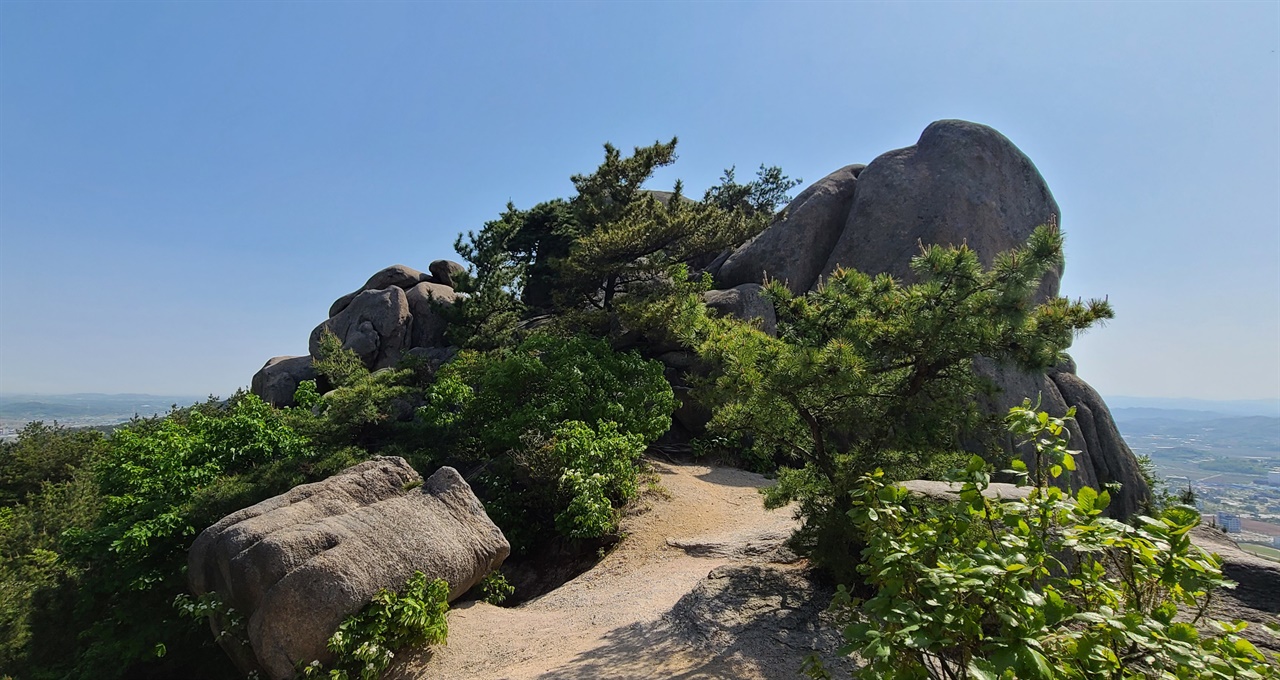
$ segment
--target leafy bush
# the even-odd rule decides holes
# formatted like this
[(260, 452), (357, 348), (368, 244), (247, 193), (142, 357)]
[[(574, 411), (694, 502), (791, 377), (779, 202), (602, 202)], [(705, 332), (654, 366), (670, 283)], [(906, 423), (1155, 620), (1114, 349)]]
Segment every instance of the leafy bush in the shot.
[(377, 680), (390, 664), (396, 652), (407, 647), (445, 643), (448, 631), (447, 620), (449, 585), (444, 579), (428, 580), (424, 572), (418, 571), (406, 582), (403, 594), (381, 589), (360, 612), (347, 618), (332, 635), (327, 646), (338, 658), (327, 671), (317, 660), (305, 666), (301, 675), (305, 678), (328, 678), (332, 680), (346, 680), (357, 677), (363, 680)]
[(234, 672), (219, 650), (210, 644), (207, 632), (182, 620), (171, 604), (185, 589), (186, 548), (196, 533), (227, 513), (327, 473), (347, 461), (341, 457), (319, 458), (304, 438), (283, 422), (282, 414), (252, 395), (238, 394), (225, 403), (214, 401), (171, 413), (163, 419), (137, 419), (115, 431), (109, 439), (39, 427), (28, 430), (28, 445), (66, 451), (64, 467), (11, 466), (16, 480), (41, 480), (38, 490), (0, 513), (0, 631), (6, 633), (0, 656), (4, 668), (24, 678), (107, 678), (130, 676), (224, 677)]
[(635, 495), (635, 463), (646, 446), (667, 430), (676, 401), (658, 362), (646, 361), (636, 354), (614, 352), (604, 340), (534, 334), (512, 349), (484, 353), (465, 351), (441, 369), (418, 414), (433, 440), (448, 444), (439, 459), (459, 466), (485, 501), (487, 510), (518, 551), (528, 549), (553, 527), (569, 538), (599, 537), (614, 530), (613, 506)]
[(493, 605), (500, 605), (515, 592), (515, 587), (509, 583), (504, 575), (498, 571), (488, 573), (478, 587), (481, 600)]
[(653, 441), (667, 430), (676, 403), (658, 362), (643, 360), (637, 353), (613, 351), (606, 341), (582, 337), (565, 338), (536, 333), (515, 347), (486, 354), (464, 351), (442, 369), (427, 394), (428, 403), (421, 412), (427, 422), (448, 427), (465, 438), (463, 445), (482, 458), (520, 447), (522, 436), (531, 431), (547, 435), (560, 423), (571, 419), (591, 423), (613, 421), (621, 432)]
[(569, 500), (555, 518), (556, 529), (562, 534), (574, 538), (597, 538), (611, 533), (617, 528), (612, 505), (632, 499), (637, 493), (636, 463), (646, 447), (642, 435), (621, 433), (617, 424), (611, 421), (598, 421), (596, 429), (580, 421), (566, 421), (555, 428), (549, 448), (552, 468), (562, 470), (558, 490)]
[[(1073, 465), (1062, 420), (1023, 406), (1010, 412), (1010, 429), (1035, 445), (1039, 464), (1026, 499), (1002, 502), (983, 495), (990, 482), (985, 462), (976, 456), (956, 479), (962, 482), (959, 502), (947, 505), (911, 503), (904, 488), (887, 483), (881, 470), (862, 477), (850, 516), (867, 538), (859, 568), (873, 594), (864, 601), (842, 586), (832, 607), (844, 620), (845, 652), (856, 652), (866, 663), (854, 675), (866, 678), (1273, 678), (1278, 670), (1239, 633), (1245, 626), (1206, 620), (1205, 611), (1216, 589), (1231, 586), (1221, 575), (1219, 559), (1191, 544), (1189, 532), (1200, 520), (1191, 507), (1172, 507), (1159, 518), (1140, 517), (1138, 527), (1103, 517), (1109, 494), (1082, 487), (1074, 498), (1050, 482)], [(816, 678), (826, 676), (820, 665), (810, 662), (809, 673)], [(1027, 467), (1017, 460), (1014, 467), (1025, 476)], [(1191, 615), (1178, 620), (1180, 609)]]

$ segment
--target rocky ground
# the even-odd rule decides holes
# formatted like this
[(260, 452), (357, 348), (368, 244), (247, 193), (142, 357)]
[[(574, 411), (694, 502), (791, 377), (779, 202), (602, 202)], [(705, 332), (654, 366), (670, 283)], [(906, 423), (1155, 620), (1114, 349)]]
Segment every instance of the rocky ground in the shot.
[(594, 568), (546, 595), (509, 609), (473, 601), (450, 611), (448, 646), (403, 657), (388, 677), (404, 680), (423, 678), (525, 679), (652, 678), (794, 678), (805, 656), (819, 651), (833, 671), (849, 663), (833, 656), (840, 642), (832, 629), (820, 625), (832, 591), (811, 581), (805, 565), (781, 545), (796, 525), (791, 510), (765, 511), (757, 489), (770, 482), (761, 476), (737, 469), (653, 462), (663, 491), (649, 493), (622, 525), (627, 537)]

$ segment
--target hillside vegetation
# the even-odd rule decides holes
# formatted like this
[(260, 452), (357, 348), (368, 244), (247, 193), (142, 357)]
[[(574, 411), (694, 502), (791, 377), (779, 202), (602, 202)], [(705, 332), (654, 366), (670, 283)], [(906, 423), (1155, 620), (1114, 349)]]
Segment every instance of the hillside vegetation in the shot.
[[(703, 266), (769, 226), (795, 184), (777, 169), (762, 167), (755, 180), (740, 185), (731, 170), (698, 200), (640, 188), (657, 168), (675, 162), (675, 139), (624, 155), (609, 145), (599, 169), (573, 178), (576, 195), (521, 210), (513, 206), (456, 245), (470, 265), (455, 286), (465, 293), (446, 311), (453, 358), (438, 365), (409, 354), (395, 367), (373, 371), (332, 333), (321, 336), (314, 367), (318, 377), (299, 386), (294, 407), (276, 408), (247, 392), (132, 422), (109, 435), (32, 424), (0, 455), (0, 670), (16, 678), (235, 677), (201, 616), (230, 614), (185, 598), (186, 552), (198, 532), (231, 512), (376, 455), (402, 456), (425, 476), (444, 464), (458, 469), (512, 544), (514, 564), (552, 554), (582, 556), (618, 540), (618, 512), (641, 490), (643, 453), (670, 429), (672, 411), (695, 402), (711, 416), (698, 448), (778, 476), (766, 499), (773, 507), (798, 501), (803, 525), (793, 545), (827, 575), (850, 587), (836, 605), (851, 622), (846, 641), (867, 661), (863, 677), (1161, 677), (1262, 677), (1266, 661), (1228, 625), (1211, 636), (1173, 620), (1180, 606), (1195, 611), (1223, 582), (1214, 562), (1184, 540), (1197, 518), (1185, 508), (1129, 525), (1100, 518), (1108, 492), (1085, 489), (1068, 498), (1053, 479), (1076, 466), (1061, 422), (1031, 408), (1018, 411), (1011, 427), (1040, 454), (1030, 469), (1004, 452), (1002, 415), (983, 412), (977, 397), (993, 390), (973, 369), (977, 354), (1040, 373), (1062, 361), (1074, 335), (1113, 315), (1107, 302), (1037, 298), (1044, 277), (1061, 270), (1063, 240), (1055, 224), (1037, 227), (1024, 246), (995, 256), (988, 265), (970, 248), (924, 245), (912, 262), (913, 282), (841, 268), (808, 293), (797, 293), (775, 281), (761, 297), (776, 313), (776, 329), (709, 310), (702, 295), (713, 285)], [(388, 593), (348, 625), (332, 647), (357, 675), (363, 639), (439, 641), (442, 595), (422, 578), (402, 600)], [(917, 477), (941, 478), (953, 472), (965, 483), (960, 504), (931, 510), (910, 506), (892, 482)], [(982, 500), (991, 466), (1027, 475), (1037, 490), (1019, 507)], [(687, 376), (696, 388), (678, 400), (660, 356), (681, 351), (701, 367)], [(1112, 553), (1129, 560), (1118, 586), (1105, 577)], [(1067, 547), (1080, 557), (1072, 563), (1056, 561)], [(496, 575), (484, 596), (503, 591)]]

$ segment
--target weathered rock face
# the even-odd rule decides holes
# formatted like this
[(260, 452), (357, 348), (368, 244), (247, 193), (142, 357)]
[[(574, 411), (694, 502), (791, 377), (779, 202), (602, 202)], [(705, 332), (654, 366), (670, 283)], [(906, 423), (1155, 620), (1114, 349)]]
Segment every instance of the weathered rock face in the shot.
[(406, 294), (412, 319), (410, 338), (410, 346), (416, 348), (439, 346), (443, 341), (447, 323), (438, 310), (438, 305), (452, 305), (457, 297), (453, 288), (439, 283), (421, 282), (407, 290)]
[[(984, 357), (975, 361), (975, 371), (995, 384), (999, 392), (991, 397), (979, 397), (984, 409), (994, 414), (1003, 414), (1026, 399), (1040, 403), (1040, 409), (1061, 418), (1072, 405), (1077, 409), (1075, 419), (1068, 422), (1069, 448), (1077, 451), (1076, 468), (1064, 482), (1074, 490), (1086, 485), (1100, 490), (1115, 481), (1121, 484), (1119, 491), (1113, 493), (1108, 513), (1117, 517), (1128, 517), (1138, 512), (1150, 498), (1150, 491), (1138, 467), (1136, 458), (1120, 434), (1102, 398), (1075, 374), (1074, 362), (1067, 362), (1043, 374), (1025, 372), (1009, 366), (999, 366)], [(1024, 446), (1020, 451), (1022, 459), (1031, 468), (1034, 464), (1034, 451)], [(1014, 451), (1019, 445), (1007, 432), (1002, 440), (1005, 450)]]
[(770, 336), (776, 336), (776, 314), (773, 304), (763, 296), (763, 287), (757, 283), (747, 283), (729, 289), (708, 291), (702, 295), (707, 306), (724, 314), (730, 315), (745, 321), (760, 320), (760, 329)]
[(324, 644), (342, 620), (361, 609), (382, 587), (398, 591), (416, 570), (450, 582), (450, 601), (469, 589), (504, 561), (510, 550), (507, 540), (489, 518), (466, 482), (450, 467), (441, 468), (420, 486), (421, 478), (402, 458), (374, 458), (321, 482), (299, 486), (284, 494), (229, 515), (200, 534), (189, 553), (189, 586), (198, 595), (214, 591), (247, 617), (249, 647), (223, 644), (243, 671), (261, 670), (275, 680), (294, 677), (295, 663), (332, 659)]
[(270, 359), (252, 378), (251, 391), (273, 406), (278, 407), (294, 406), (294, 394), (301, 381), (315, 379), (317, 375), (312, 363), (312, 356), (281, 356)]
[[(870, 273), (886, 272), (909, 282), (915, 278), (909, 267), (911, 258), (919, 252), (919, 244), (960, 245), (966, 242), (988, 267), (998, 253), (1024, 245), (1035, 226), (1059, 221), (1060, 211), (1042, 177), (1028, 158), (1002, 134), (989, 127), (959, 120), (941, 120), (928, 126), (915, 146), (885, 153), (871, 162), (858, 176), (856, 194), (846, 227), (830, 253), (822, 274), (829, 275), (838, 265)], [(1057, 295), (1058, 274), (1047, 275), (1041, 289), (1041, 298)]]
[(801, 192), (788, 206), (782, 217), (750, 241), (734, 251), (716, 272), (717, 285), (727, 288), (746, 283), (763, 283), (766, 277), (784, 282), (794, 293), (801, 294), (810, 289), (822, 272), (831, 251), (845, 229), (854, 200), (857, 178), (865, 166), (858, 164), (839, 169)]
[[(751, 241), (735, 250), (715, 273), (718, 287), (731, 289), (706, 294), (707, 303), (746, 319), (755, 314), (728, 308), (742, 303), (731, 287), (769, 277), (783, 280), (797, 294), (810, 290), (840, 265), (873, 274), (886, 273), (909, 282), (915, 279), (908, 265), (922, 244), (969, 245), (988, 266), (998, 253), (1023, 245), (1036, 226), (1059, 220), (1059, 209), (1042, 177), (1028, 158), (1004, 136), (989, 127), (958, 120), (942, 120), (927, 126), (916, 145), (883, 154), (866, 166), (851, 165), (841, 168), (801, 193), (786, 210), (786, 218), (776, 222)], [(987, 412), (1001, 414), (1026, 399), (1041, 399), (1041, 407), (1059, 417), (1075, 405), (1078, 419), (1070, 425), (1072, 448), (1081, 450), (1070, 486), (1122, 483), (1121, 491), (1113, 494), (1112, 513), (1123, 517), (1137, 511), (1150, 493), (1138, 470), (1136, 460), (1118, 432), (1102, 399), (1067, 366), (1044, 373), (1027, 373), (978, 358), (975, 369), (999, 388), (996, 396), (979, 398)], [(1047, 274), (1037, 294), (1040, 301), (1058, 295), (1059, 273)], [(1013, 452), (1016, 442), (1005, 436), (1005, 449)], [(1022, 454), (1033, 463), (1029, 451)]]
[(1237, 583), (1236, 588), (1224, 593), (1252, 609), (1273, 614), (1280, 614), (1280, 564), (1242, 551), (1236, 543), (1219, 530), (1201, 525), (1191, 531), (1192, 542), (1206, 550), (1217, 554), (1223, 559), (1222, 574)]
[(372, 370), (393, 366), (411, 345), (410, 312), (408, 298), (404, 291), (397, 287), (391, 287), (384, 290), (367, 290), (360, 293), (340, 313), (317, 326), (310, 335), (309, 350), (311, 356), (318, 357), (320, 338), (326, 328), (335, 334), (342, 342), (344, 348), (354, 351), (364, 364)]
[(1119, 517), (1128, 517), (1137, 513), (1150, 498), (1150, 490), (1141, 474), (1136, 458), (1121, 435), (1102, 397), (1090, 386), (1074, 374), (1074, 370), (1055, 369), (1049, 372), (1048, 376), (1066, 404), (1077, 409), (1072, 428), (1071, 448), (1081, 450), (1084, 463), (1092, 468), (1096, 488), (1102, 488), (1113, 482), (1120, 482), (1120, 492), (1112, 494), (1113, 500), (1108, 512)]

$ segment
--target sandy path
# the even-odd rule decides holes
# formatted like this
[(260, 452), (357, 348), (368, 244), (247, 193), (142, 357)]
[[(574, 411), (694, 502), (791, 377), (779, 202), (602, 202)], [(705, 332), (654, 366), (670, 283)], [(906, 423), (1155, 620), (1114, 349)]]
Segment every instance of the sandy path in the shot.
[(789, 510), (764, 511), (758, 489), (770, 482), (758, 475), (736, 469), (652, 462), (667, 495), (648, 494), (636, 513), (621, 522), (626, 538), (600, 564), (552, 592), (515, 608), (501, 608), (478, 602), (463, 604), (449, 613), (449, 644), (432, 652), (415, 653), (400, 660), (390, 676), (403, 680), (422, 678), (528, 679), (573, 678), (741, 678), (766, 677), (743, 654), (714, 652), (681, 637), (663, 615), (719, 566), (750, 559), (752, 555), (775, 548), (796, 524)]

